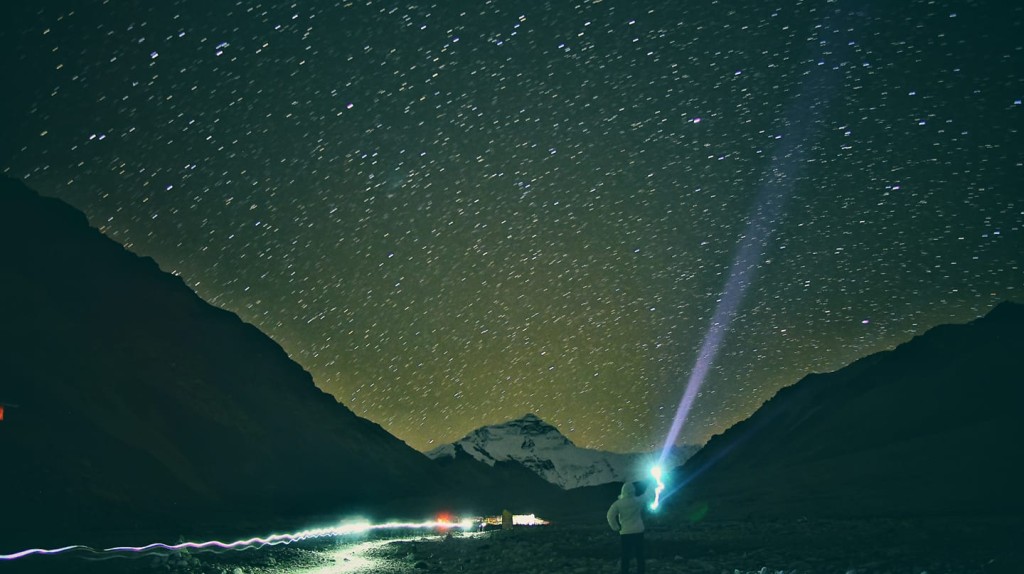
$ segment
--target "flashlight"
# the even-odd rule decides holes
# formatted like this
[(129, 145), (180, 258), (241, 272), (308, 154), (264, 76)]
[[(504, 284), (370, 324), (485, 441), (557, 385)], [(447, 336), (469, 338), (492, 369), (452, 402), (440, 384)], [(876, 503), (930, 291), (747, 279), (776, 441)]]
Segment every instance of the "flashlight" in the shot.
[(651, 476), (655, 479), (657, 485), (655, 491), (655, 496), (654, 501), (650, 504), (650, 508), (652, 511), (658, 509), (660, 502), (660, 496), (665, 488), (665, 485), (662, 480), (662, 470), (660, 466), (653, 466), (650, 471)]

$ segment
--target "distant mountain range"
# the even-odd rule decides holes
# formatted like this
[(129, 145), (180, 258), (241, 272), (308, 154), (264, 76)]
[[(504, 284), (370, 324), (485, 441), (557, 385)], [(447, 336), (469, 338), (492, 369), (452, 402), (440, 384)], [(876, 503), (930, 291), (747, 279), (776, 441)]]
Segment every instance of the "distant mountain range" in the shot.
[[(435, 510), (490, 512), (502, 509), (579, 516), (599, 522), (618, 487), (600, 482), (629, 479), (643, 455), (618, 455), (579, 448), (534, 415), (479, 430), (427, 458), (317, 388), (310, 377), (277, 343), (232, 313), (206, 304), (181, 280), (91, 228), (83, 214), (59, 200), (41, 197), (14, 180), (0, 178), (0, 405), (5, 406), (0, 426), (0, 552), (50, 544), (89, 542), (118, 530), (118, 543), (146, 543), (215, 528), (217, 536), (260, 533), (269, 526), (316, 516), (333, 519), (355, 513), (413, 517)], [(831, 374), (811, 375), (778, 393), (750, 417), (717, 437), (670, 474), (666, 513), (670, 519), (825, 516), (1024, 515), (1024, 495), (1019, 487), (1024, 433), (1024, 306), (1007, 302), (971, 324), (940, 326), (891, 351), (872, 355)]]
[(674, 490), (668, 506), (717, 518), (827, 516), (1015, 515), (1024, 517), (1024, 490), (1020, 478), (1024, 467), (1024, 305), (1004, 302), (982, 318), (965, 325), (941, 325), (890, 351), (873, 354), (833, 373), (811, 375), (779, 392), (751, 416), (713, 439), (672, 476)]
[[(564, 489), (569, 489), (637, 479), (643, 476), (650, 464), (660, 453), (615, 453), (577, 447), (556, 428), (531, 413), (514, 420), (477, 429), (455, 443), (443, 445), (426, 453), (431, 459), (437, 459), (467, 456), (491, 466), (499, 462), (515, 462), (521, 464), (547, 481)], [(678, 448), (670, 459), (670, 465), (680, 465), (700, 447)]]

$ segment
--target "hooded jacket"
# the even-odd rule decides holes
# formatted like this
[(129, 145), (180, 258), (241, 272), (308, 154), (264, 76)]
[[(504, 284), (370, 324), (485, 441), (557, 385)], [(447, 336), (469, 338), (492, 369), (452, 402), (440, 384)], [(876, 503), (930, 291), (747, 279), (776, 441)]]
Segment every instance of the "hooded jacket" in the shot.
[(620, 534), (635, 534), (645, 532), (642, 517), (644, 502), (642, 498), (636, 496), (634, 484), (628, 481), (623, 484), (620, 496), (610, 507), (607, 513), (607, 521), (612, 529)]

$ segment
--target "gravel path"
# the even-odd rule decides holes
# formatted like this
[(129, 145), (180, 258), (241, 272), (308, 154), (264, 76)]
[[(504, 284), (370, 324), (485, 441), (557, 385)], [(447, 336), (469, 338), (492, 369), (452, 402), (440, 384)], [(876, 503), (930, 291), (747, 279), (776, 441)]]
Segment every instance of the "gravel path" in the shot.
[[(670, 524), (652, 520), (645, 537), (648, 574), (802, 574), (823, 573), (858, 574), (984, 574), (1024, 572), (1024, 532), (1020, 516), (997, 519), (932, 519), (925, 521), (886, 519), (832, 521), (816, 520)], [(173, 573), (178, 574), (616, 574), (618, 570), (619, 537), (596, 519), (572, 523), (465, 534), (455, 530), (448, 535), (388, 534), (361, 540), (321, 540), (217, 554), (208, 552), (184, 552), (96, 562), (70, 557), (40, 558), (10, 565), (5, 572), (32, 574), (47, 572), (77, 572), (83, 574)]]
[[(1024, 572), (1024, 558), (1013, 539), (1015, 522), (995, 524), (960, 521), (919, 523), (891, 520), (845, 522), (805, 521), (766, 524), (750, 523), (703, 524), (677, 528), (654, 524), (646, 537), (647, 574), (794, 574), (825, 573), (858, 574), (954, 574)], [(430, 537), (385, 543), (368, 552), (379, 568), (368, 571), (389, 574), (435, 573), (514, 574), (618, 574), (618, 536), (603, 526), (576, 527), (556, 525), (479, 534)]]

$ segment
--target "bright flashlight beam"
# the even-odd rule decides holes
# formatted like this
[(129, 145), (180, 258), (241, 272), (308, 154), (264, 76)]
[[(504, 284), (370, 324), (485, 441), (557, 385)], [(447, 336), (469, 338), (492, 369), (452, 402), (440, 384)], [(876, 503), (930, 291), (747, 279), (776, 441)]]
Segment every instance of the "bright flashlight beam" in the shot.
[[(840, 63), (840, 54), (846, 46), (831, 36), (839, 32), (838, 23), (827, 17), (818, 27), (822, 52), (815, 60), (783, 123), (789, 131), (780, 138), (766, 176), (762, 182), (721, 295), (665, 440), (659, 463), (664, 464), (673, 447), (710, 370), (748, 289), (752, 283), (801, 169), (813, 144), (816, 129), (828, 104), (842, 64), (825, 63), (826, 58)], [(836, 9), (836, 16), (842, 19), (842, 9)]]
[(661, 494), (665, 489), (665, 485), (662, 479), (662, 470), (660, 466), (655, 466), (650, 470), (651, 476), (655, 478), (656, 482), (655, 495), (654, 499), (650, 505), (650, 510), (655, 510), (659, 507)]
[(470, 520), (457, 523), (437, 521), (417, 522), (390, 522), (375, 524), (363, 521), (346, 523), (333, 527), (305, 530), (294, 533), (274, 534), (264, 537), (256, 537), (230, 542), (223, 542), (215, 540), (202, 542), (184, 542), (177, 544), (154, 543), (143, 546), (119, 546), (107, 548), (101, 550), (82, 545), (75, 545), (52, 549), (31, 549), (7, 555), (0, 555), (0, 561), (9, 561), (33, 555), (51, 555), (75, 552), (86, 552), (95, 554), (106, 553), (140, 553), (156, 550), (178, 551), (188, 549), (239, 549), (291, 543), (306, 540), (329, 537), (339, 537), (363, 533), (373, 530), (393, 530), (455, 528), (470, 529), (475, 526)]
[(733, 261), (725, 287), (705, 336), (692, 371), (668, 432), (659, 461), (664, 464), (680, 432), (721, 347), (722, 343), (759, 266), (785, 199), (792, 187), (792, 183), (788, 183), (785, 174), (802, 157), (803, 153), (794, 155), (787, 154), (784, 161), (776, 160), (784, 169), (777, 169), (775, 178), (761, 189), (753, 217), (743, 233), (743, 240)]

